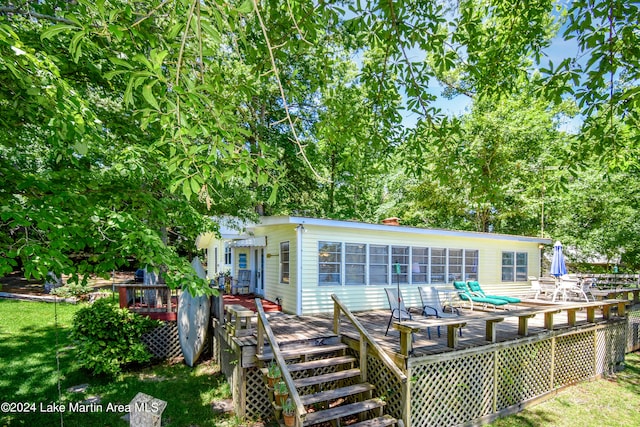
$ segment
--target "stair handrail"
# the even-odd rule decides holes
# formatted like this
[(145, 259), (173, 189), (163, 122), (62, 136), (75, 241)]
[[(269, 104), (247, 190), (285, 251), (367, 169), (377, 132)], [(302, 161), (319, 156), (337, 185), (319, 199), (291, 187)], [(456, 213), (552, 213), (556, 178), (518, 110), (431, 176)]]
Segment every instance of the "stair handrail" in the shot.
[[(391, 358), (375, 339), (365, 329), (360, 322), (340, 300), (335, 293), (330, 296), (334, 302), (334, 311), (336, 306), (350, 321), (359, 333), (361, 341), (363, 338), (375, 351), (383, 363), (394, 375), (402, 384), (407, 383), (407, 375), (395, 364)], [(336, 313), (334, 313), (334, 333), (338, 334), (336, 322), (337, 318)]]
[(260, 298), (255, 298), (258, 317), (257, 329), (258, 335), (258, 354), (262, 353), (263, 345), (262, 332), (264, 334), (271, 347), (273, 353), (273, 357), (281, 371), (282, 379), (285, 383), (289, 391), (289, 397), (295, 405), (296, 410), (295, 415), (297, 426), (302, 426), (307, 414), (299, 394), (289, 371), (274, 334), (271, 328), (262, 305)]

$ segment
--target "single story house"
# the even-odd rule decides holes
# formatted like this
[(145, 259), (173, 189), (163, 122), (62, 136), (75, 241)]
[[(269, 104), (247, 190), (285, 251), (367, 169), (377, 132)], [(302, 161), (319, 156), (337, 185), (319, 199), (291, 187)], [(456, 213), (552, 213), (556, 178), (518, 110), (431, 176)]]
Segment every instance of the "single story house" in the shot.
[(419, 306), (418, 286), (430, 285), (449, 289), (453, 280), (478, 280), (486, 291), (508, 294), (522, 293), (529, 289), (528, 276), (540, 276), (542, 247), (552, 243), (550, 239), (489, 233), (411, 227), (399, 225), (397, 218), (387, 219), (381, 224), (290, 216), (263, 217), (256, 223), (247, 223), (227, 218), (215, 219), (219, 224), (219, 235), (209, 233), (198, 236), (197, 247), (206, 251), (207, 273), (211, 279), (226, 272), (237, 278), (242, 270), (250, 279), (250, 291), (268, 300), (281, 303), (283, 311), (300, 315), (306, 315), (333, 311), (333, 303), (329, 295), (335, 293), (353, 311), (389, 308), (384, 288), (400, 286), (407, 306)]

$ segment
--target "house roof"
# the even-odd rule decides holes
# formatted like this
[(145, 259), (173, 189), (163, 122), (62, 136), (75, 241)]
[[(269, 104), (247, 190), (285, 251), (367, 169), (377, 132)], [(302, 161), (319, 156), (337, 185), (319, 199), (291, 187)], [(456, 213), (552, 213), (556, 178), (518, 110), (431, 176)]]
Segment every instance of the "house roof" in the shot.
[(418, 234), (436, 236), (444, 236), (518, 241), (545, 244), (551, 244), (553, 240), (546, 238), (492, 233), (426, 228), (397, 225), (391, 225), (367, 223), (355, 221), (340, 220), (313, 218), (293, 216), (269, 216), (267, 217), (261, 217), (258, 224), (245, 224), (247, 231), (261, 226), (295, 224), (296, 225), (323, 226), (328, 227), (358, 229), (368, 231), (377, 231)]

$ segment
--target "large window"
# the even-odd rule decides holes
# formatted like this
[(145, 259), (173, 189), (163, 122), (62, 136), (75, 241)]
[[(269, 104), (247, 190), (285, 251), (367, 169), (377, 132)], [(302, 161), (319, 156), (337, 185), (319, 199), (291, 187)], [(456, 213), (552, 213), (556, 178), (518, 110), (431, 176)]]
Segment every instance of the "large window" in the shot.
[(410, 258), (409, 253), (409, 246), (392, 246), (392, 283), (408, 283), (409, 273), (409, 262)]
[(318, 245), (319, 263), (319, 285), (341, 285), (342, 247), (341, 242), (324, 242), (320, 241)]
[(280, 242), (280, 283), (290, 283), (290, 253), (289, 242)]
[(463, 273), (463, 249), (449, 249), (448, 254), (448, 283), (455, 281), (459, 281), (464, 280)]
[(525, 252), (502, 252), (502, 281), (510, 282), (517, 281), (527, 281), (528, 261), (528, 254)]
[(385, 245), (370, 245), (369, 250), (370, 250), (369, 261), (369, 283), (372, 285), (387, 285), (389, 282), (389, 247)]
[(446, 249), (442, 248), (431, 248), (431, 260), (430, 279), (430, 283), (446, 283)]
[(428, 283), (429, 249), (425, 247), (412, 247), (412, 283), (417, 284), (424, 284)]
[(345, 246), (345, 281), (346, 285), (364, 285), (366, 278), (366, 244), (355, 244), (347, 243)]
[[(418, 247), (320, 241), (318, 245), (318, 285), (338, 286), (343, 285), (355, 286), (376, 285), (386, 285), (398, 283), (421, 285), (450, 283), (455, 280), (478, 280), (479, 250), (465, 249)], [(503, 268), (503, 280), (526, 280), (527, 274), (526, 253), (505, 253)], [(288, 245), (286, 258), (288, 270)], [(513, 258), (508, 261), (508, 254)]]

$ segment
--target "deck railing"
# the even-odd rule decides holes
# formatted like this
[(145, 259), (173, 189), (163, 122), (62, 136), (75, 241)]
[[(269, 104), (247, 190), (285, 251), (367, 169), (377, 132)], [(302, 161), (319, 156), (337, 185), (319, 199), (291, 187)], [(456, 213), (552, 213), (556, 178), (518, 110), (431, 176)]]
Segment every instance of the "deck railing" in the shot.
[(281, 352), (274, 334), (270, 326), (263, 307), (260, 298), (256, 298), (255, 300), (258, 317), (257, 318), (257, 342), (256, 355), (260, 356), (264, 354), (265, 337), (271, 347), (273, 355), (273, 358), (280, 369), (282, 377), (282, 381), (284, 381), (289, 391), (289, 397), (295, 405), (295, 427), (301, 427), (306, 417), (306, 411), (299, 394), (295, 386), (292, 376), (287, 368), (285, 360)]
[(336, 335), (340, 335), (340, 315), (344, 314), (355, 328), (359, 334), (360, 350), (360, 359), (361, 369), (363, 372), (363, 381), (367, 381), (366, 374), (366, 370), (361, 366), (366, 365), (366, 354), (369, 346), (373, 349), (382, 362), (394, 375), (401, 383), (407, 383), (407, 377), (398, 366), (394, 363), (392, 359), (382, 348), (376, 341), (365, 329), (359, 321), (339, 299), (334, 293), (331, 296), (334, 302), (333, 331)]
[(607, 273), (605, 274), (578, 274), (577, 277), (582, 278), (591, 278), (595, 279), (597, 288), (626, 287), (640, 287), (640, 274)]
[[(404, 425), (408, 425), (411, 409), (409, 405), (409, 385), (407, 376), (362, 325), (360, 322), (340, 300), (334, 293), (330, 296), (334, 300), (333, 330), (336, 335), (340, 335), (340, 320), (341, 314), (344, 314), (356, 330), (359, 336), (359, 362), (361, 373), (361, 380), (364, 382), (370, 382), (368, 376), (368, 358), (369, 349), (371, 349), (378, 360), (382, 362), (382, 366), (392, 373), (398, 382), (401, 390), (401, 394), (399, 414), (403, 421)], [(377, 374), (378, 379), (383, 376)]]
[(157, 320), (172, 321), (176, 321), (177, 317), (178, 295), (178, 290), (170, 288), (163, 284), (150, 285), (138, 284), (122, 284), (120, 285), (114, 285), (118, 288), (119, 298), (119, 304), (121, 308), (127, 308), (131, 311), (144, 315)]

